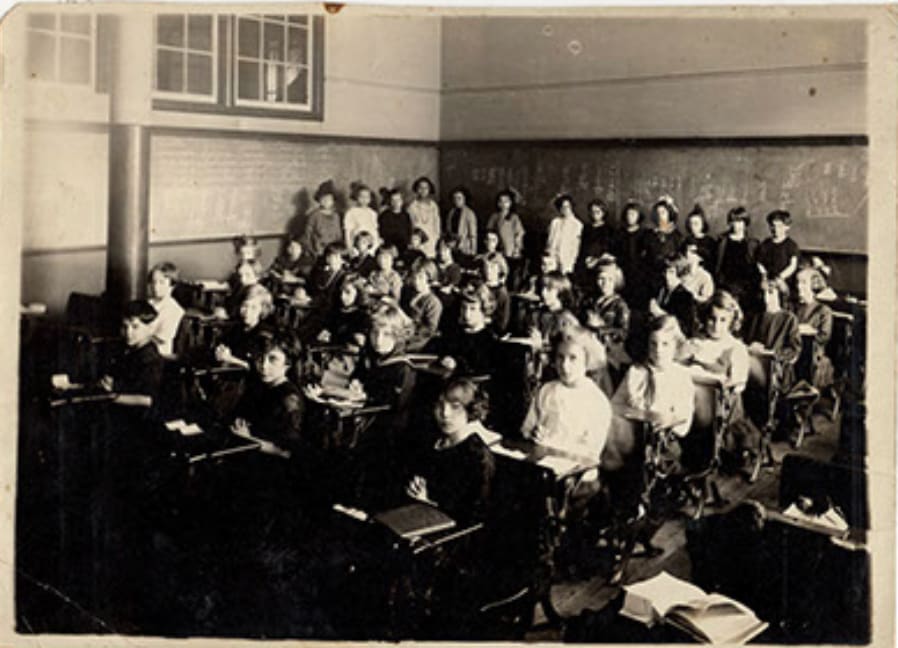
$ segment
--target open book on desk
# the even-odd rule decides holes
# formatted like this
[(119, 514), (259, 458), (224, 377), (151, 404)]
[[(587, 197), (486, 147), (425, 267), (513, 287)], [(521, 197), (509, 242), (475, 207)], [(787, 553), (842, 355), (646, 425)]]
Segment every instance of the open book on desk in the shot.
[(752, 610), (731, 598), (718, 594), (709, 594), (693, 584), (675, 577), (666, 572), (662, 572), (653, 578), (624, 587), (626, 594), (620, 615), (648, 625), (663, 621), (687, 633), (698, 641), (716, 644), (740, 644), (745, 643), (764, 631), (770, 625), (758, 619)]

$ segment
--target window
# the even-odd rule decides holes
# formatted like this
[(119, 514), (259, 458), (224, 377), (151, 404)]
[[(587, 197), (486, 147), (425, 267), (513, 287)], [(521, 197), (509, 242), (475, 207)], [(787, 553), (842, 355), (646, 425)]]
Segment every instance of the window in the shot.
[(155, 88), (159, 95), (171, 95), (203, 101), (215, 101), (217, 76), (215, 70), (217, 43), (217, 32), (212, 15), (192, 15), (166, 14), (156, 16)]
[(156, 70), (154, 107), (158, 109), (311, 119), (321, 119), (323, 111), (323, 18), (304, 15), (278, 15), (246, 14), (214, 17), (206, 15), (163, 14), (156, 18)]
[(74, 13), (54, 13), (34, 12), (27, 15), (27, 69), (28, 77), (35, 80), (70, 84), (93, 85), (93, 75), (95, 29), (94, 16)]

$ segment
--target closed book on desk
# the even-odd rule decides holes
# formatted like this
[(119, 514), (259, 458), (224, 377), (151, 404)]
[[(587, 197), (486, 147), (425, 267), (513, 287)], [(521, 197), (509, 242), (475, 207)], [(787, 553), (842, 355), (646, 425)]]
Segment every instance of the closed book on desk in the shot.
[(374, 516), (375, 520), (387, 527), (400, 537), (409, 539), (452, 528), (456, 525), (455, 521), (437, 508), (423, 503), (416, 502), (404, 506), (379, 513)]
[(624, 616), (648, 625), (663, 621), (687, 633), (699, 641), (716, 644), (744, 644), (765, 630), (769, 625), (759, 620), (749, 608), (731, 598), (718, 594), (709, 594), (692, 584), (662, 572), (653, 578), (625, 587), (626, 594), (624, 604), (620, 612)]

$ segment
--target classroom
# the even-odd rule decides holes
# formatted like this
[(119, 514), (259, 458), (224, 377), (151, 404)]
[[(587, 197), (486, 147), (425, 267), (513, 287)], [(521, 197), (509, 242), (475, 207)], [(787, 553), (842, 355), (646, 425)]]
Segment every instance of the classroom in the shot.
[(659, 643), (870, 643), (874, 629), (867, 379), (871, 217), (870, 20), (862, 9), (836, 16), (820, 10), (444, 10), (326, 5), (221, 6), (21, 6), (4, 19), (4, 73), (20, 90), (6, 121), (23, 162), (3, 175), (23, 191), (11, 204), (21, 218), (14, 622), (16, 633), (274, 639)]

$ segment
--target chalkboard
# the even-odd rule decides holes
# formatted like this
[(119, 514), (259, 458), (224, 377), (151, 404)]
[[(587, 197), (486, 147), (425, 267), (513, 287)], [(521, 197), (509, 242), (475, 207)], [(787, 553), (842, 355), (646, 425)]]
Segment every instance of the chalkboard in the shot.
[(475, 199), (478, 213), (485, 214), (492, 208), (495, 194), (507, 185), (516, 188), (527, 201), (522, 210), (537, 228), (543, 228), (554, 214), (550, 203), (559, 192), (571, 193), (578, 203), (577, 213), (584, 218), (586, 202), (595, 197), (605, 200), (612, 208), (612, 222), (616, 223), (618, 210), (630, 199), (636, 199), (648, 208), (662, 194), (672, 195), (684, 216), (696, 201), (706, 210), (713, 235), (725, 230), (727, 210), (743, 204), (752, 216), (751, 234), (762, 238), (768, 235), (764, 216), (777, 207), (789, 210), (794, 218), (791, 234), (802, 248), (838, 252), (867, 253), (867, 150), (863, 144), (838, 142), (833, 144), (733, 144), (601, 143), (470, 143), (446, 144), (441, 151), (441, 184), (444, 188), (460, 184), (468, 187)]
[(156, 134), (151, 141), (150, 188), (150, 242), (219, 238), (244, 233), (267, 234), (284, 232), (292, 218), (301, 217), (311, 205), (312, 197), (321, 182), (332, 178), (342, 194), (338, 200), (345, 204), (349, 183), (361, 180), (377, 191), (378, 187), (398, 185), (409, 188), (412, 181), (421, 174), (436, 178), (438, 154), (433, 145), (355, 142), (328, 140), (304, 140), (259, 136)]

